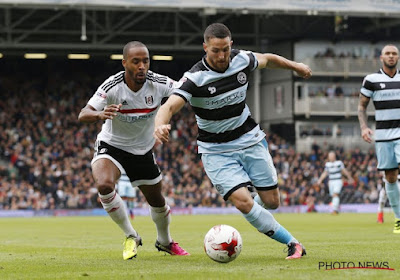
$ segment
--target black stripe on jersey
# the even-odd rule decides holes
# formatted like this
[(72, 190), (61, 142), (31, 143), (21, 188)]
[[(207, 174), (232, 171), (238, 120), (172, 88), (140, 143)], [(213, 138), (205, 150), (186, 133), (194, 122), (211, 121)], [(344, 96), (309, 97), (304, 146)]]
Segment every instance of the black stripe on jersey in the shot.
[[(388, 142), (398, 140), (400, 139), (400, 137), (396, 137), (398, 138), (389, 139), (385, 140), (387, 139), (383, 140), (375, 140), (375, 142)], [(399, 164), (400, 166), (400, 163)]]
[(209, 71), (205, 66), (203, 63), (202, 59), (201, 61), (199, 61), (194, 65), (192, 67), (188, 72), (191, 73), (193, 73), (201, 71)]
[[(246, 68), (233, 74), (233, 75), (220, 79), (214, 82), (212, 82), (200, 87), (196, 86), (196, 84), (189, 79), (186, 80), (180, 88), (180, 89), (185, 91), (191, 93), (193, 97), (212, 97), (220, 95), (243, 86), (248, 83), (248, 79), (250, 71), (249, 67)], [(243, 84), (238, 81), (238, 74), (242, 72), (245, 73), (247, 78), (246, 82)]]
[(240, 116), (242, 113), (245, 107), (245, 101), (239, 102), (241, 103), (225, 106), (224, 107), (217, 109), (207, 109), (196, 107), (192, 105), (192, 107), (196, 115), (203, 119), (208, 120), (221, 120), (228, 119), (234, 117)]
[(198, 129), (198, 140), (200, 141), (212, 143), (223, 143), (228, 142), (234, 140), (238, 138), (244, 134), (250, 131), (255, 127), (257, 126), (257, 124), (250, 116), (243, 124), (243, 125), (233, 130), (228, 131), (221, 133), (211, 133), (206, 131), (199, 128)]
[(371, 91), (377, 91), (393, 89), (400, 89), (400, 81), (385, 81), (371, 82), (367, 80), (366, 80), (363, 87)]
[(148, 72), (146, 76), (147, 79), (151, 81), (163, 84), (166, 84), (167, 82), (167, 77), (163, 76), (156, 75), (152, 73)]
[(399, 128), (400, 126), (400, 120), (386, 120), (384, 121), (376, 121), (376, 129), (382, 129)]
[(121, 78), (123, 78), (123, 74), (125, 73), (120, 73), (111, 80), (105, 83), (100, 87), (104, 90), (109, 86), (115, 84), (116, 81), (120, 81)]
[(329, 172), (329, 176), (330, 175), (341, 173), (341, 170), (334, 172)]
[(107, 92), (112, 88), (119, 83), (123, 81), (123, 77), (122, 76), (120, 77), (119, 78), (112, 81), (112, 82), (105, 84), (107, 85), (102, 86), (102, 89), (106, 92)]
[(399, 109), (400, 107), (400, 100), (389, 100), (385, 101), (375, 101), (373, 102), (376, 110), (387, 109)]

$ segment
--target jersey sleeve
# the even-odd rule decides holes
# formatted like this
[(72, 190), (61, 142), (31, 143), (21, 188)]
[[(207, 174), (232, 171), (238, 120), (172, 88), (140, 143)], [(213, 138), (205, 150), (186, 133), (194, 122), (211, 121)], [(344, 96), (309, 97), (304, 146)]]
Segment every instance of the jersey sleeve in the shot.
[(258, 66), (258, 61), (255, 55), (252, 51), (242, 50), (240, 50), (241, 55), (243, 55), (248, 62), (248, 67), (250, 71), (254, 71)]
[(168, 97), (172, 95), (174, 92), (177, 82), (167, 76), (167, 78), (166, 89), (164, 93), (164, 97)]
[(101, 87), (101, 85), (96, 91), (94, 95), (92, 96), (88, 102), (88, 105), (92, 106), (94, 108), (98, 111), (100, 111), (104, 109), (104, 108), (107, 104), (107, 99), (110, 93), (110, 90), (107, 94)]
[(183, 98), (187, 102), (189, 102), (191, 99), (192, 95), (191, 93), (194, 89), (194, 83), (184, 75), (175, 85), (174, 92), (174, 94), (179, 96)]
[(368, 80), (368, 76), (366, 76), (363, 81), (362, 86), (360, 90), (361, 94), (369, 98), (371, 98), (373, 93), (373, 84)]

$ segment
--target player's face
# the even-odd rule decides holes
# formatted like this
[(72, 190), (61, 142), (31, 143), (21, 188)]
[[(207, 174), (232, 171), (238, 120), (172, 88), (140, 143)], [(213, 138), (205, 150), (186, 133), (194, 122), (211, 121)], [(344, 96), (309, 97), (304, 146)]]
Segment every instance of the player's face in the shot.
[(147, 48), (143, 47), (136, 47), (129, 49), (126, 59), (123, 59), (122, 63), (129, 79), (136, 84), (141, 85), (145, 83), (146, 79), (146, 75), (149, 69), (150, 64), (149, 53)]
[(218, 71), (223, 72), (228, 68), (230, 62), (230, 58), (232, 42), (228, 36), (224, 38), (210, 38), (207, 42), (203, 43), (203, 47), (206, 54), (206, 59), (208, 64), (213, 68)]
[(394, 46), (385, 46), (382, 51), (380, 58), (381, 61), (384, 66), (390, 69), (396, 68), (399, 58), (399, 54), (398, 49)]

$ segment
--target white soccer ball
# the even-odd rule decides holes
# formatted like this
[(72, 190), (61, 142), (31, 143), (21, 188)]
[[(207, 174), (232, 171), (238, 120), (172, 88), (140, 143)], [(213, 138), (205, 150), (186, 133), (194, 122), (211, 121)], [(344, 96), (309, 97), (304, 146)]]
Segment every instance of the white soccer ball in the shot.
[(242, 239), (240, 233), (234, 228), (228, 225), (216, 225), (209, 230), (205, 236), (204, 243), (204, 249), (207, 255), (213, 260), (217, 262), (226, 263), (230, 262), (237, 258), (240, 253), (242, 249)]

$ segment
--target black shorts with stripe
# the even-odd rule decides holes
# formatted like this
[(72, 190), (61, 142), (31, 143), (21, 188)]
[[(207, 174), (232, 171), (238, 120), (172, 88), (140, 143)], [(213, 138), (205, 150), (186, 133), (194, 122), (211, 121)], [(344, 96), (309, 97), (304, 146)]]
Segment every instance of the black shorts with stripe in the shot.
[(131, 182), (141, 180), (152, 180), (158, 177), (161, 173), (159, 168), (154, 158), (152, 150), (143, 155), (135, 155), (120, 149), (112, 146), (101, 140), (96, 149), (94, 160), (97, 157), (101, 157), (101, 155), (109, 155), (119, 163), (124, 169)]

